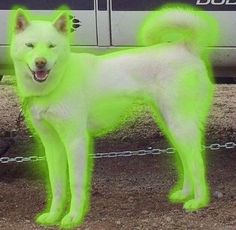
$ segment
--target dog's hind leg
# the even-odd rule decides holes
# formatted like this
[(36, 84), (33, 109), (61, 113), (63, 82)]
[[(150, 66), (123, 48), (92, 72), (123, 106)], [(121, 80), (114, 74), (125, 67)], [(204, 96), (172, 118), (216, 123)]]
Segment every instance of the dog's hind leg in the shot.
[(176, 149), (182, 163), (183, 170), (183, 174), (182, 179), (182, 187), (178, 190), (173, 190), (169, 197), (171, 201), (185, 201), (184, 208), (188, 210), (195, 210), (202, 207), (206, 206), (208, 203), (208, 190), (205, 173), (205, 169), (201, 146), (201, 132), (198, 126), (193, 122), (188, 123), (190, 124), (183, 124), (178, 128), (169, 126), (170, 129), (169, 138)]
[[(195, 210), (207, 205), (209, 201), (208, 188), (206, 180), (204, 160), (201, 146), (203, 138), (203, 134), (204, 126), (211, 101), (212, 93), (212, 89), (209, 83), (207, 76), (202, 76), (204, 73), (198, 78), (198, 74), (192, 73), (190, 70), (188, 75), (186, 74), (181, 78), (177, 76), (179, 82), (172, 82), (167, 86), (163, 86), (155, 96), (156, 100), (152, 107), (154, 112), (154, 116), (170, 142), (176, 150), (178, 154), (181, 163), (179, 173), (180, 180), (172, 191), (169, 197), (171, 201), (178, 202), (184, 202), (184, 208), (188, 210)], [(181, 171), (183, 172), (183, 176), (181, 175)]]
[(205, 170), (204, 161), (202, 155), (201, 144), (202, 136), (201, 131), (199, 127), (194, 120), (186, 121), (181, 121), (175, 118), (177, 117), (173, 113), (173, 117), (169, 115), (169, 119), (164, 125), (163, 123), (161, 127), (165, 129), (165, 133), (168, 139), (175, 149), (180, 159), (181, 165), (178, 165), (179, 172), (179, 180), (176, 186), (171, 192), (169, 196), (170, 201), (175, 202), (184, 202), (184, 208), (188, 210), (195, 210), (205, 206), (208, 204), (208, 189), (205, 174)]

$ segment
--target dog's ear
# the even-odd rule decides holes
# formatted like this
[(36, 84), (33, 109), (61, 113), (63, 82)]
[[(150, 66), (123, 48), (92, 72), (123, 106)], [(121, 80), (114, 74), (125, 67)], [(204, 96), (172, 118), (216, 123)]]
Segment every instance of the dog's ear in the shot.
[(53, 24), (54, 26), (57, 30), (59, 32), (66, 35), (67, 34), (69, 33), (70, 29), (69, 16), (67, 12), (65, 11), (64, 11), (54, 20)]
[(29, 21), (23, 9), (19, 8), (18, 10), (17, 8), (15, 19), (15, 31), (18, 33), (22, 32), (28, 27), (29, 23)]

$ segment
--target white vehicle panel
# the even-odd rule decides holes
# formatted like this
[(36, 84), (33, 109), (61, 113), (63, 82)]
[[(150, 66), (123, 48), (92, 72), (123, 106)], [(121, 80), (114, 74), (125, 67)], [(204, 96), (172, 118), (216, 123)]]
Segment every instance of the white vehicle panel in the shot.
[[(136, 46), (136, 40), (138, 31), (144, 19), (150, 12), (148, 11), (112, 11), (111, 18), (111, 23), (112, 45), (117, 46)], [(208, 12), (216, 17), (219, 23), (220, 27), (220, 35), (221, 33), (220, 40), (217, 46), (225, 46), (223, 47), (236, 46), (236, 29), (231, 29), (236, 27), (236, 12), (234, 11), (227, 12), (221, 11), (215, 12)]]

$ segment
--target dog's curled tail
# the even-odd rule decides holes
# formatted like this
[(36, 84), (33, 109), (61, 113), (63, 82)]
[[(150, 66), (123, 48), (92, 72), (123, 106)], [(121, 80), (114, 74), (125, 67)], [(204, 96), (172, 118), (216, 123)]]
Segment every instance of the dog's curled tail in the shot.
[(207, 13), (191, 7), (184, 5), (167, 5), (159, 10), (155, 11), (148, 16), (144, 22), (141, 28), (138, 38), (138, 43), (145, 46), (157, 44), (161, 43), (174, 42), (183, 42), (190, 47), (198, 50), (202, 50), (208, 46), (213, 46), (217, 44), (218, 38), (218, 24), (215, 18)]

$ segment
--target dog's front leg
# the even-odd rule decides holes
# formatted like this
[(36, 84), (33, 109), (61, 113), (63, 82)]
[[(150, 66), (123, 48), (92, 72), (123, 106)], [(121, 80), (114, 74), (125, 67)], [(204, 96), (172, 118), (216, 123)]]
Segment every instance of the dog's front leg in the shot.
[(43, 225), (53, 225), (57, 223), (60, 219), (63, 213), (66, 199), (66, 191), (67, 169), (67, 165), (66, 152), (64, 146), (55, 130), (49, 123), (42, 119), (38, 119), (34, 116), (29, 116), (32, 123), (34, 127), (36, 132), (40, 138), (44, 147), (48, 168), (50, 183), (51, 195), (52, 193), (51, 200), (48, 195), (48, 205), (47, 210), (36, 217), (36, 222)]
[(90, 140), (88, 132), (80, 132), (79, 134), (74, 136), (71, 140), (67, 140), (66, 148), (68, 161), (69, 173), (69, 178), (71, 194), (71, 200), (70, 209), (67, 215), (62, 219), (61, 223), (61, 227), (65, 228), (69, 228), (77, 226), (81, 224), (89, 208), (90, 185), (92, 166), (92, 158), (88, 155), (90, 148)]

